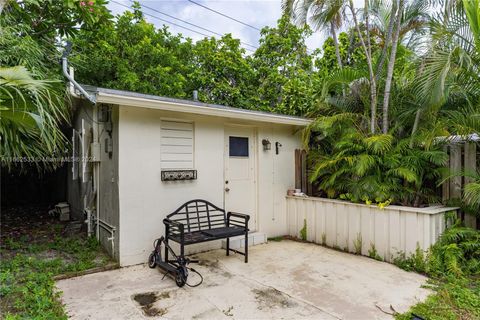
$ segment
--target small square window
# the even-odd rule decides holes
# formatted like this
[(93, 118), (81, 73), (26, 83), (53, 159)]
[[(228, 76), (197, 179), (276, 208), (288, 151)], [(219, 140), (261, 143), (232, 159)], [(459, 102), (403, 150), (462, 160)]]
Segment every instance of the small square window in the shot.
[(229, 156), (232, 157), (249, 157), (248, 137), (238, 137), (230, 136), (229, 139)]

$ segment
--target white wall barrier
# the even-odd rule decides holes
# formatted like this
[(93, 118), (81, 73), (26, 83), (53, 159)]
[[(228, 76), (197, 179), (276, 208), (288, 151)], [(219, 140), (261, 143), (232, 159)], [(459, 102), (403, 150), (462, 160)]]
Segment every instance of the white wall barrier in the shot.
[(289, 235), (301, 238), (301, 231), (306, 225), (306, 240), (353, 253), (369, 256), (374, 247), (379, 257), (386, 261), (391, 262), (395, 256), (402, 252), (408, 256), (415, 251), (418, 245), (421, 249), (426, 250), (434, 243), (445, 229), (446, 222), (445, 214), (450, 211), (454, 211), (458, 209), (441, 206), (434, 206), (423, 208), (396, 206), (388, 206), (382, 209), (375, 205), (358, 204), (345, 201), (311, 197), (301, 197), (287, 196), (287, 219)]

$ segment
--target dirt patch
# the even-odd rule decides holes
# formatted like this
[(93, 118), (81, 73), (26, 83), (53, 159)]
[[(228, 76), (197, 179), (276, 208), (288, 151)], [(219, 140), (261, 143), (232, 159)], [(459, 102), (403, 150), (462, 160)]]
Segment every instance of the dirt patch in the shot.
[(223, 271), (219, 272), (221, 268), (221, 266), (219, 262), (219, 260), (212, 261), (210, 260), (200, 260), (198, 264), (199, 265), (208, 268), (209, 271), (214, 272), (221, 275), (226, 278), (232, 278), (233, 276), (230, 272), (222, 270)]
[(38, 259), (46, 261), (50, 261), (58, 259), (61, 259), (64, 264), (70, 264), (74, 262), (75, 262), (75, 258), (73, 257), (69, 254), (64, 252), (60, 252), (52, 249), (44, 251), (37, 253), (29, 255)]
[(158, 292), (151, 292), (136, 294), (132, 296), (133, 300), (137, 302), (146, 316), (153, 317), (158, 316), (162, 316), (166, 314), (168, 310), (165, 308), (156, 308), (153, 304), (159, 300), (166, 299), (170, 297), (170, 291), (166, 291), (159, 294)]
[(143, 293), (134, 295), (133, 298), (139, 305), (143, 307), (155, 303), (153, 302), (157, 301), (156, 293), (152, 292), (148, 293)]
[(276, 308), (274, 307), (288, 308), (297, 306), (297, 303), (291, 299), (285, 294), (278, 290), (274, 288), (269, 288), (265, 289), (253, 289), (252, 292), (255, 293), (255, 298), (259, 304), (258, 309), (261, 310), (265, 308)]
[(215, 271), (215, 270), (220, 268), (220, 265), (218, 260), (213, 261), (209, 260), (200, 260), (198, 263), (198, 265), (206, 267), (211, 271)]

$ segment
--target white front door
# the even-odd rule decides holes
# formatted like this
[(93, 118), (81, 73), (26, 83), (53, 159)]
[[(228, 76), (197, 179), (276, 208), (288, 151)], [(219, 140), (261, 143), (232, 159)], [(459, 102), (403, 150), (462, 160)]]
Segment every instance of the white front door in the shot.
[(254, 128), (250, 127), (234, 126), (225, 127), (225, 147), (224, 158), (225, 156), (224, 190), (225, 208), (226, 212), (231, 211), (250, 215), (249, 226), (250, 230), (256, 230), (256, 174), (255, 165), (256, 161), (255, 146), (255, 133)]

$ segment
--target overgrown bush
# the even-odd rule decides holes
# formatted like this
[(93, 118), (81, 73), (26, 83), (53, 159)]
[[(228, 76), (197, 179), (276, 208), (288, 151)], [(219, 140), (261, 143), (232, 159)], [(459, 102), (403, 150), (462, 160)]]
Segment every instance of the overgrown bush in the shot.
[(457, 277), (461, 276), (480, 275), (480, 232), (470, 228), (457, 226), (447, 229), (436, 244), (431, 248), (427, 258), (427, 274), (438, 277), (444, 275), (449, 275)]
[[(341, 117), (335, 116), (318, 118), (310, 127), (306, 139), (310, 141), (311, 149), (309, 156), (312, 169), (310, 178), (321, 195), (331, 198), (337, 198), (354, 202), (374, 203), (383, 208), (391, 203), (416, 207), (437, 201), (436, 189), (437, 183), (442, 175), (442, 166), (447, 162), (447, 154), (438, 146), (426, 146), (419, 142), (412, 143), (412, 139), (400, 139), (391, 134), (383, 134), (371, 135), (355, 127), (355, 120), (362, 121), (361, 117), (342, 115)], [(317, 144), (316, 141), (321, 138), (322, 142)]]
[(430, 248), (426, 254), (418, 246), (415, 253), (406, 258), (403, 252), (393, 260), (396, 265), (408, 271), (415, 271), (426, 274), (431, 278), (430, 282), (436, 292), (425, 301), (416, 305), (408, 312), (404, 314), (397, 315), (397, 319), (404, 320), (410, 320), (412, 313), (419, 315), (426, 319), (433, 320), (480, 319), (480, 231), (469, 228), (463, 227), (458, 223), (446, 230), (434, 246)]

